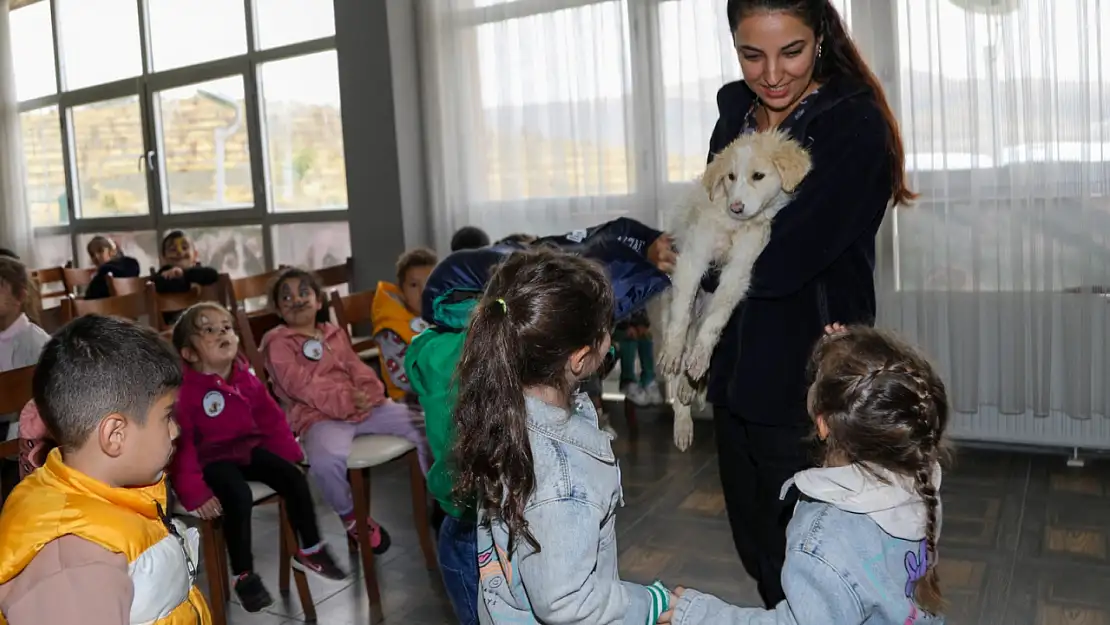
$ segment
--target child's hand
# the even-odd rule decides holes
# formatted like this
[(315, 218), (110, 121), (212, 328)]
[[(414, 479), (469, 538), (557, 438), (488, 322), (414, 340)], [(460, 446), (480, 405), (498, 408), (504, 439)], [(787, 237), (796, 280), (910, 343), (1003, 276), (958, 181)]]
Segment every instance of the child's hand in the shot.
[(212, 497), (198, 508), (192, 512), (202, 519), (205, 520), (212, 520), (222, 515), (222, 509), (218, 500), (216, 497)]
[(824, 329), (825, 334), (831, 336), (846, 333), (848, 329), (842, 324), (838, 322), (828, 325), (826, 325)]
[(360, 414), (367, 412), (373, 407), (368, 396), (362, 390), (354, 390), (352, 393), (352, 397), (356, 408)]
[(669, 274), (673, 271), (677, 257), (673, 249), (673, 238), (668, 234), (664, 233), (657, 238), (647, 250), (647, 258), (649, 262), (657, 267), (661, 272)]
[(668, 605), (669, 609), (659, 616), (657, 623), (661, 625), (670, 624), (675, 606), (686, 590), (682, 586), (677, 587), (671, 592)]
[(174, 279), (183, 277), (183, 270), (179, 267), (173, 267), (164, 271), (160, 274), (163, 278), (168, 279)]

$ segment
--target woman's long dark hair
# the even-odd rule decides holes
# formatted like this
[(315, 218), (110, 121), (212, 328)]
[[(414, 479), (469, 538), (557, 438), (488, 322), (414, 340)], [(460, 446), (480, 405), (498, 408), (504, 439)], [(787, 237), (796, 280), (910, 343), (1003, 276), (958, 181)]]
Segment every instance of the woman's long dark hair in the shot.
[(539, 385), (554, 388), (569, 395), (575, 382), (567, 369), (571, 355), (583, 347), (600, 348), (609, 330), (614, 306), (611, 286), (601, 267), (588, 260), (547, 249), (514, 253), (496, 270), (473, 316), (457, 370), (458, 394), (454, 417), (457, 431), (454, 458), (456, 470), (455, 495), (459, 501), (473, 502), (492, 519), (500, 519), (508, 529), (510, 551), (515, 541), (523, 539), (534, 549), (540, 549), (524, 518), (525, 507), (535, 488), (535, 476), (526, 423), (525, 389)]
[(882, 467), (912, 480), (917, 493), (926, 507), (926, 568), (922, 576), (913, 582), (914, 597), (919, 606), (931, 614), (941, 614), (945, 607), (937, 570), (940, 501), (933, 473), (934, 467), (947, 465), (951, 454), (945, 435), (948, 422), (948, 404), (945, 386), (931, 364), (915, 350), (890, 334), (866, 327), (851, 327), (846, 332), (826, 337), (818, 343), (813, 357), (814, 379), (808, 395), (809, 412), (823, 419), (829, 430), (825, 443), (825, 463), (837, 465), (856, 464), (866, 469), (872, 466)]
[(905, 151), (898, 122), (887, 100), (880, 81), (870, 69), (847, 32), (843, 20), (830, 0), (727, 0), (727, 14), (731, 33), (735, 33), (742, 18), (759, 11), (780, 11), (792, 14), (812, 29), (821, 43), (821, 56), (815, 60), (814, 79), (823, 83), (834, 77), (843, 76), (868, 87), (875, 97), (888, 129), (888, 148), (891, 158), (892, 198), (895, 204), (905, 204), (918, 196), (907, 187), (905, 168)]

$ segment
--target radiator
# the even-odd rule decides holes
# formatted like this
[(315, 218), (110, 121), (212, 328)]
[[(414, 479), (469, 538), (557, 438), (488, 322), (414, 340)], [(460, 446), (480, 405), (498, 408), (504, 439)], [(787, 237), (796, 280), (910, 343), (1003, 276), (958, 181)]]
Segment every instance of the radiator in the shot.
[(1041, 418), (1032, 414), (1000, 414), (994, 407), (984, 406), (976, 413), (966, 413), (954, 412), (950, 414), (949, 435), (956, 440), (1042, 447), (1060, 447), (1096, 450), (1110, 450), (1110, 419), (1100, 415), (1087, 419), (1075, 419), (1061, 412), (1053, 412)]

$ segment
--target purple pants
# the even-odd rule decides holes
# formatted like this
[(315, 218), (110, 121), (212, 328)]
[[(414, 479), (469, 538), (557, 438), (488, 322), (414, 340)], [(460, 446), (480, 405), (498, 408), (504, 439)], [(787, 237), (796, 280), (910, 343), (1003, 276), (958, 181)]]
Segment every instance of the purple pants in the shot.
[(358, 423), (327, 420), (317, 422), (304, 432), (301, 439), (309, 466), (308, 473), (327, 502), (340, 516), (350, 514), (354, 507), (351, 488), (347, 478), (347, 461), (355, 437), (361, 435), (390, 435), (400, 437), (410, 441), (416, 445), (422, 470), (426, 473), (431, 464), (431, 456), (419, 412), (415, 413), (406, 405), (388, 401), (371, 411), (367, 419)]

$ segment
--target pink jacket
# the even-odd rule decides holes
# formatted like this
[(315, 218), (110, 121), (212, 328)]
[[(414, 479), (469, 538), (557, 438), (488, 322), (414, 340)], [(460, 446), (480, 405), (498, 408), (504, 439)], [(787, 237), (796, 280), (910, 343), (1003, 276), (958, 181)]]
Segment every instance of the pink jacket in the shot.
[(365, 394), (371, 407), (379, 406), (386, 401), (384, 385), (372, 368), (362, 361), (353, 350), (346, 331), (328, 322), (317, 325), (319, 340), (303, 336), (282, 325), (271, 330), (264, 336), (260, 346), (275, 392), (285, 409), (294, 432), (299, 436), (320, 420), (336, 420), (360, 422), (366, 419), (370, 412), (357, 410), (353, 394), (357, 390)]
[(20, 441), (19, 464), (19, 476), (21, 480), (28, 475), (35, 469), (41, 467), (49, 450), (56, 446), (50, 439), (45, 426), (41, 420), (36, 404), (32, 399), (24, 407), (19, 415), (18, 436)]
[(253, 449), (260, 446), (292, 463), (302, 461), (303, 451), (292, 435), (284, 413), (259, 379), (249, 371), (245, 360), (239, 359), (226, 381), (220, 375), (199, 373), (186, 364), (182, 383), (176, 404), (175, 415), (181, 431), (174, 457), (169, 468), (169, 476), (175, 492), (186, 509), (193, 511), (214, 496), (203, 479), (203, 466), (218, 461), (227, 461), (246, 465)]

